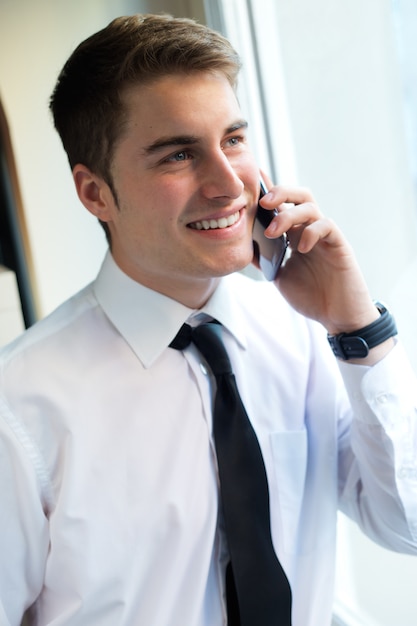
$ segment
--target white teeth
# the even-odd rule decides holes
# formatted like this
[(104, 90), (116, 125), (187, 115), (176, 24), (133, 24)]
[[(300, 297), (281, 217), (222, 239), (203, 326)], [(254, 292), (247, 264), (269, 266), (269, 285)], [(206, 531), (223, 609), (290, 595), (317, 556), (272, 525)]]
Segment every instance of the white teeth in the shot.
[(199, 230), (218, 229), (222, 229), (232, 225), (239, 219), (239, 212), (237, 212), (232, 215), (226, 218), (226, 217), (219, 218), (218, 220), (213, 219), (209, 220), (204, 220), (192, 223), (189, 227)]

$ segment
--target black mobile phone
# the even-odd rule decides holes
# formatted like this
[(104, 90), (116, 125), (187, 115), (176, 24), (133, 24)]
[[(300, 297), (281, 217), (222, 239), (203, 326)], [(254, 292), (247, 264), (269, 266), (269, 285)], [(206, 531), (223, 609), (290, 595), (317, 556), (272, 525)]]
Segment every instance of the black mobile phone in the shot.
[[(278, 238), (272, 239), (265, 237), (264, 232), (274, 217), (278, 214), (276, 209), (272, 210), (265, 209), (258, 204), (253, 231), (253, 238), (255, 249), (255, 254), (258, 254), (260, 267), (266, 279), (271, 281), (275, 279), (284, 259), (288, 244), (288, 240), (285, 233)], [(265, 184), (261, 179), (260, 188), (260, 198), (268, 192)]]

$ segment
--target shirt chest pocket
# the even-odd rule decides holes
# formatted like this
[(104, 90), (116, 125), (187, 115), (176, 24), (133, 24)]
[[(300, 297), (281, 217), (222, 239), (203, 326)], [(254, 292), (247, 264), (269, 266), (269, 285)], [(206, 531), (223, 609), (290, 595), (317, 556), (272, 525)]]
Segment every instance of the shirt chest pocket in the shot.
[(272, 460), (272, 471), (270, 477), (270, 489), (272, 532), (275, 544), (284, 548), (286, 553), (294, 553), (299, 551), (298, 539), (300, 530), (306, 480), (308, 451), (307, 438), (307, 431), (305, 429), (298, 431), (290, 431), (270, 434), (270, 441)]

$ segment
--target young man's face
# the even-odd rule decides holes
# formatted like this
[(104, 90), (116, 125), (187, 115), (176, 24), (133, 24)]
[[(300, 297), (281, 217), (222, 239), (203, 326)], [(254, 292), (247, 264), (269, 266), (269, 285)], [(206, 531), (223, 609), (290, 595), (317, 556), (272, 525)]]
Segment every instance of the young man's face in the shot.
[(257, 200), (259, 172), (247, 143), (247, 130), (233, 89), (221, 74), (195, 73), (190, 75), (176, 75), (165, 77), (149, 85), (129, 89), (125, 95), (128, 113), (127, 128), (116, 147), (111, 171), (118, 205), (110, 206), (106, 216), (111, 234), (113, 255), (116, 262), (129, 276), (147, 286), (192, 306), (199, 306), (210, 294), (221, 276), (243, 268), (253, 259), (252, 228)]

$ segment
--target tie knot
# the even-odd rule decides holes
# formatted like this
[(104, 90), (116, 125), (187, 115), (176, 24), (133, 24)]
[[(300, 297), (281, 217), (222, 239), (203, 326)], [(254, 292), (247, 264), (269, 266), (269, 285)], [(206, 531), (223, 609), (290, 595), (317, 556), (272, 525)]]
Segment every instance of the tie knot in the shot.
[(229, 358), (221, 338), (221, 325), (217, 323), (206, 323), (192, 329), (188, 324), (183, 324), (173, 341), (170, 343), (170, 347), (179, 350), (183, 350), (192, 342), (194, 343), (209, 365), (214, 375), (229, 374), (232, 372)]

